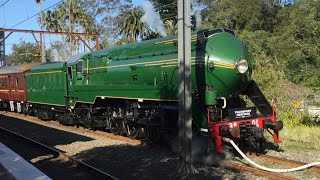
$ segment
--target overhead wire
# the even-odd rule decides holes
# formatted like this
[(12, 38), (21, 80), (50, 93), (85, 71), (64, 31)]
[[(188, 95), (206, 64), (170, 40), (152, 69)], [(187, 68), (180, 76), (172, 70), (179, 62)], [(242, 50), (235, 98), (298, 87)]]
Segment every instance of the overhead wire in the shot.
[(1, 8), (3, 6), (11, 0), (8, 0), (6, 1), (2, 4), (0, 6)]
[(40, 12), (33, 15), (34, 16), (29, 17), (22, 21), (18, 23), (10, 28), (11, 29), (19, 25), (32, 18), (40, 14), (41, 13), (42, 13), (47, 10), (63, 2), (65, 0), (62, 0), (45, 9)]

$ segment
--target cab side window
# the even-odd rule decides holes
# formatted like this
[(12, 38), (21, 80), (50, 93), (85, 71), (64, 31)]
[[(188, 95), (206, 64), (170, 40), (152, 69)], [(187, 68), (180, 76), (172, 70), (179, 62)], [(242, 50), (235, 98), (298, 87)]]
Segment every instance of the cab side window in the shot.
[(83, 76), (83, 60), (79, 60), (77, 64), (76, 65), (76, 76), (78, 80), (81, 80)]
[(78, 73), (82, 73), (83, 69), (83, 62), (81, 59), (76, 65), (76, 72)]
[(72, 78), (72, 67), (70, 65), (67, 69), (68, 73), (68, 80), (72, 80), (73, 76)]

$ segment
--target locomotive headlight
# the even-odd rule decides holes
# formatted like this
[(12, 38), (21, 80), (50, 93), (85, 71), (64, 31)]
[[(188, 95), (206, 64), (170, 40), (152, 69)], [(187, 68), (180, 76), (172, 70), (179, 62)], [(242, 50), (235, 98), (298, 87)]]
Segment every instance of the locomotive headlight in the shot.
[(240, 58), (236, 61), (235, 66), (236, 68), (239, 73), (242, 74), (246, 73), (248, 69), (248, 64), (247, 60), (243, 59), (244, 58)]

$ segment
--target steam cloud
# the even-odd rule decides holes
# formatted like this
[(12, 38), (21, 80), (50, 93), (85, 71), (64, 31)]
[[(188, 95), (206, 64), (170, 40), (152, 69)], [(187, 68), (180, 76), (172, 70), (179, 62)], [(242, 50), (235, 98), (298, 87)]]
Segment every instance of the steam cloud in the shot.
[(196, 10), (194, 13), (196, 18), (196, 29), (200, 29), (201, 27), (202, 18), (201, 15), (201, 11), (200, 10)]
[[(224, 148), (225, 152), (224, 151), (225, 155), (224, 157), (215, 152), (214, 148), (211, 143), (211, 140), (208, 139), (208, 137), (200, 135), (194, 135), (192, 139), (192, 161), (198, 163), (199, 163), (211, 166), (219, 166), (223, 165), (225, 160), (228, 159), (232, 158), (234, 156), (231, 152)], [(172, 152), (177, 153), (179, 152), (179, 137), (165, 136), (164, 135), (164, 140), (167, 144)]]
[(162, 20), (161, 21), (159, 13), (155, 11), (153, 4), (149, 1), (144, 1), (142, 7), (145, 13), (141, 18), (141, 21), (146, 23), (150, 26), (149, 27), (153, 29), (157, 32), (164, 37), (168, 35), (167, 34), (164, 28)]
[(192, 7), (191, 11), (191, 15), (192, 13), (195, 17), (196, 23), (196, 29), (200, 29), (201, 27), (202, 18), (201, 15), (201, 6), (198, 2), (198, 0), (191, 0)]

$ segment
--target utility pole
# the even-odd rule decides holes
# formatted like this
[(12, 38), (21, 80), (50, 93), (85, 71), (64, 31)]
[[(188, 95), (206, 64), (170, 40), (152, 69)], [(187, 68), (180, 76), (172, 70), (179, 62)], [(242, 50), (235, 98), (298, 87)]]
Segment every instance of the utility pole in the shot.
[[(41, 60), (42, 63), (46, 63), (46, 59), (45, 46), (45, 38), (44, 34), (40, 33), (40, 37), (41, 41), (40, 39), (41, 46), (40, 50)], [(40, 12), (40, 22), (41, 20), (40, 24), (41, 22), (40, 28), (41, 26), (41, 31), (43, 31), (43, 17), (42, 4), (42, 0), (36, 0), (36, 2), (39, 6)]]
[(190, 0), (178, 0), (178, 48), (179, 80), (179, 118), (178, 122), (179, 132), (179, 150), (181, 163), (179, 166), (178, 171), (183, 174), (192, 174), (197, 173), (192, 163), (192, 127), (191, 104), (191, 41), (191, 20), (190, 11), (191, 5)]
[(5, 61), (5, 33), (2, 31), (0, 31), (0, 67), (4, 65)]

